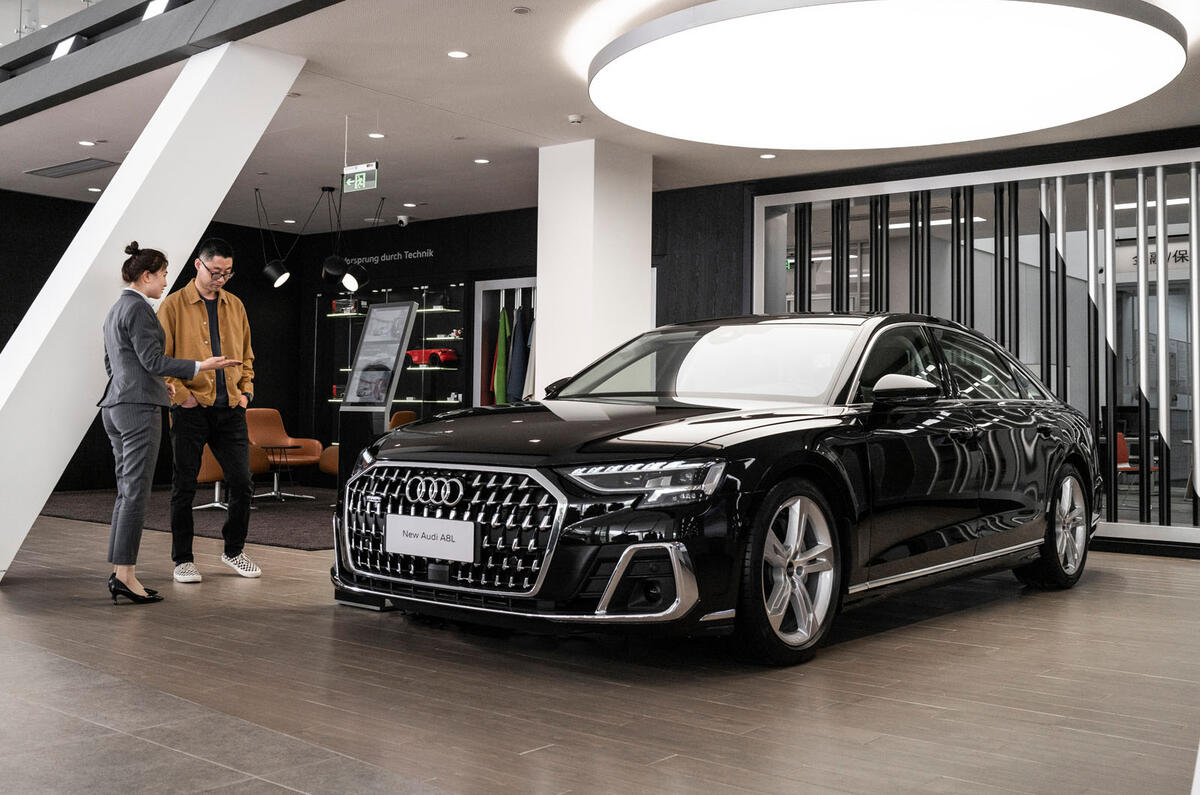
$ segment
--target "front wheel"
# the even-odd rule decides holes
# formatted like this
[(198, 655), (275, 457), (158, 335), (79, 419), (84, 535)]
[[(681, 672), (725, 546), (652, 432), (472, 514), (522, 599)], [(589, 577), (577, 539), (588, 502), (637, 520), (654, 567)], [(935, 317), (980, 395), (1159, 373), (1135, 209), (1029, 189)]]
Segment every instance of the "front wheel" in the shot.
[(772, 488), (757, 513), (744, 558), (740, 600), (737, 615), (737, 632), (741, 646), (757, 661), (778, 665), (792, 665), (810, 660), (832, 626), (840, 598), (841, 563), (836, 524), (824, 498), (811, 482), (801, 479), (789, 479)]
[(1040, 549), (1040, 558), (1034, 562), (1014, 569), (1014, 574), (1023, 584), (1040, 589), (1068, 589), (1080, 579), (1086, 562), (1090, 512), (1087, 497), (1082, 485), (1083, 481), (1075, 467), (1067, 465), (1060, 470), (1051, 493), (1051, 501), (1048, 508), (1046, 537)]

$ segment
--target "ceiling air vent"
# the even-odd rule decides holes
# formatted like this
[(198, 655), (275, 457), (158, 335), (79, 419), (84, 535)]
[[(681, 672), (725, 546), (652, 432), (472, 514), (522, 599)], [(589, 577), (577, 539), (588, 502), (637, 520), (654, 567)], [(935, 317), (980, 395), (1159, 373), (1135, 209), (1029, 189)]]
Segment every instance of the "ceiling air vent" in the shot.
[(32, 170), (25, 172), (27, 174), (52, 178), (61, 178), (87, 172), (117, 166), (118, 164), (114, 162), (96, 158), (88, 158), (80, 160)]

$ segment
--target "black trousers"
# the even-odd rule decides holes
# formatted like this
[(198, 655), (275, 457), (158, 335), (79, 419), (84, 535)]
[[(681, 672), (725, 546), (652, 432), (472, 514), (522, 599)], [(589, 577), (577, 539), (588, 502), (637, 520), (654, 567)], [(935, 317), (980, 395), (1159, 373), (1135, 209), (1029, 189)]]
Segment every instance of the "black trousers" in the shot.
[(225, 556), (234, 557), (242, 552), (247, 534), (253, 488), (249, 464), (247, 427), (244, 408), (204, 407), (183, 408), (176, 406), (171, 408), (174, 472), (171, 499), (172, 559), (175, 565), (194, 561), (193, 550), (194, 523), (192, 510), (203, 449), (206, 442), (223, 470), (229, 508), (223, 530)]

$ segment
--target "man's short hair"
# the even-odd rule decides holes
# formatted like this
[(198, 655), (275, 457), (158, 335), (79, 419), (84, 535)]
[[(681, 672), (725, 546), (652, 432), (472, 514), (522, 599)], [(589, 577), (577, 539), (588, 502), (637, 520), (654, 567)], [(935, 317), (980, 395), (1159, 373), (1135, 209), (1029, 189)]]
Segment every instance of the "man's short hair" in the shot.
[(233, 247), (228, 242), (223, 239), (214, 237), (204, 240), (200, 245), (197, 252), (197, 257), (203, 261), (208, 262), (215, 256), (232, 259), (234, 255)]

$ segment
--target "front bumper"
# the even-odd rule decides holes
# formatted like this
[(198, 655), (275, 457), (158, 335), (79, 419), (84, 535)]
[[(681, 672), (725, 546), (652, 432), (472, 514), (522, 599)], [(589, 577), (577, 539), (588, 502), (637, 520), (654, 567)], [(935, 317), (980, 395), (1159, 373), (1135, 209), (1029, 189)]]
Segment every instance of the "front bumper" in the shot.
[[(336, 588), (358, 594), (385, 597), (397, 605), (414, 609), (433, 608), (439, 613), (462, 610), (472, 614), (500, 616), (562, 624), (655, 624), (683, 620), (699, 604), (699, 587), (687, 548), (681, 542), (654, 542), (642, 544), (632, 544), (624, 549), (614, 567), (597, 606), (591, 612), (563, 612), (539, 609), (538, 600), (501, 599), (442, 590), (435, 587), (403, 586), (373, 578), (356, 575), (343, 576), (338, 566), (331, 570), (331, 579)], [(665, 609), (651, 613), (614, 611), (614, 601), (618, 594), (645, 577), (635, 577), (632, 565), (639, 556), (657, 550), (664, 551), (670, 564), (670, 576), (675, 598)]]
[[(733, 486), (703, 504), (668, 510), (634, 510), (628, 501), (611, 501), (578, 491), (551, 474), (533, 469), (387, 462), (377, 465), (375, 474), (352, 478), (333, 521), (336, 555), (331, 577), (338, 591), (384, 601), (414, 612), (506, 626), (649, 627), (660, 633), (722, 633), (731, 628), (740, 572), (740, 496)], [(386, 540), (388, 515), (423, 513), (433, 519), (446, 514), (415, 507), (404, 495), (408, 477), (460, 476), (468, 488), (462, 500), (469, 514), (456, 514), (477, 524), (476, 561), (462, 563), (400, 555), (391, 551)]]

